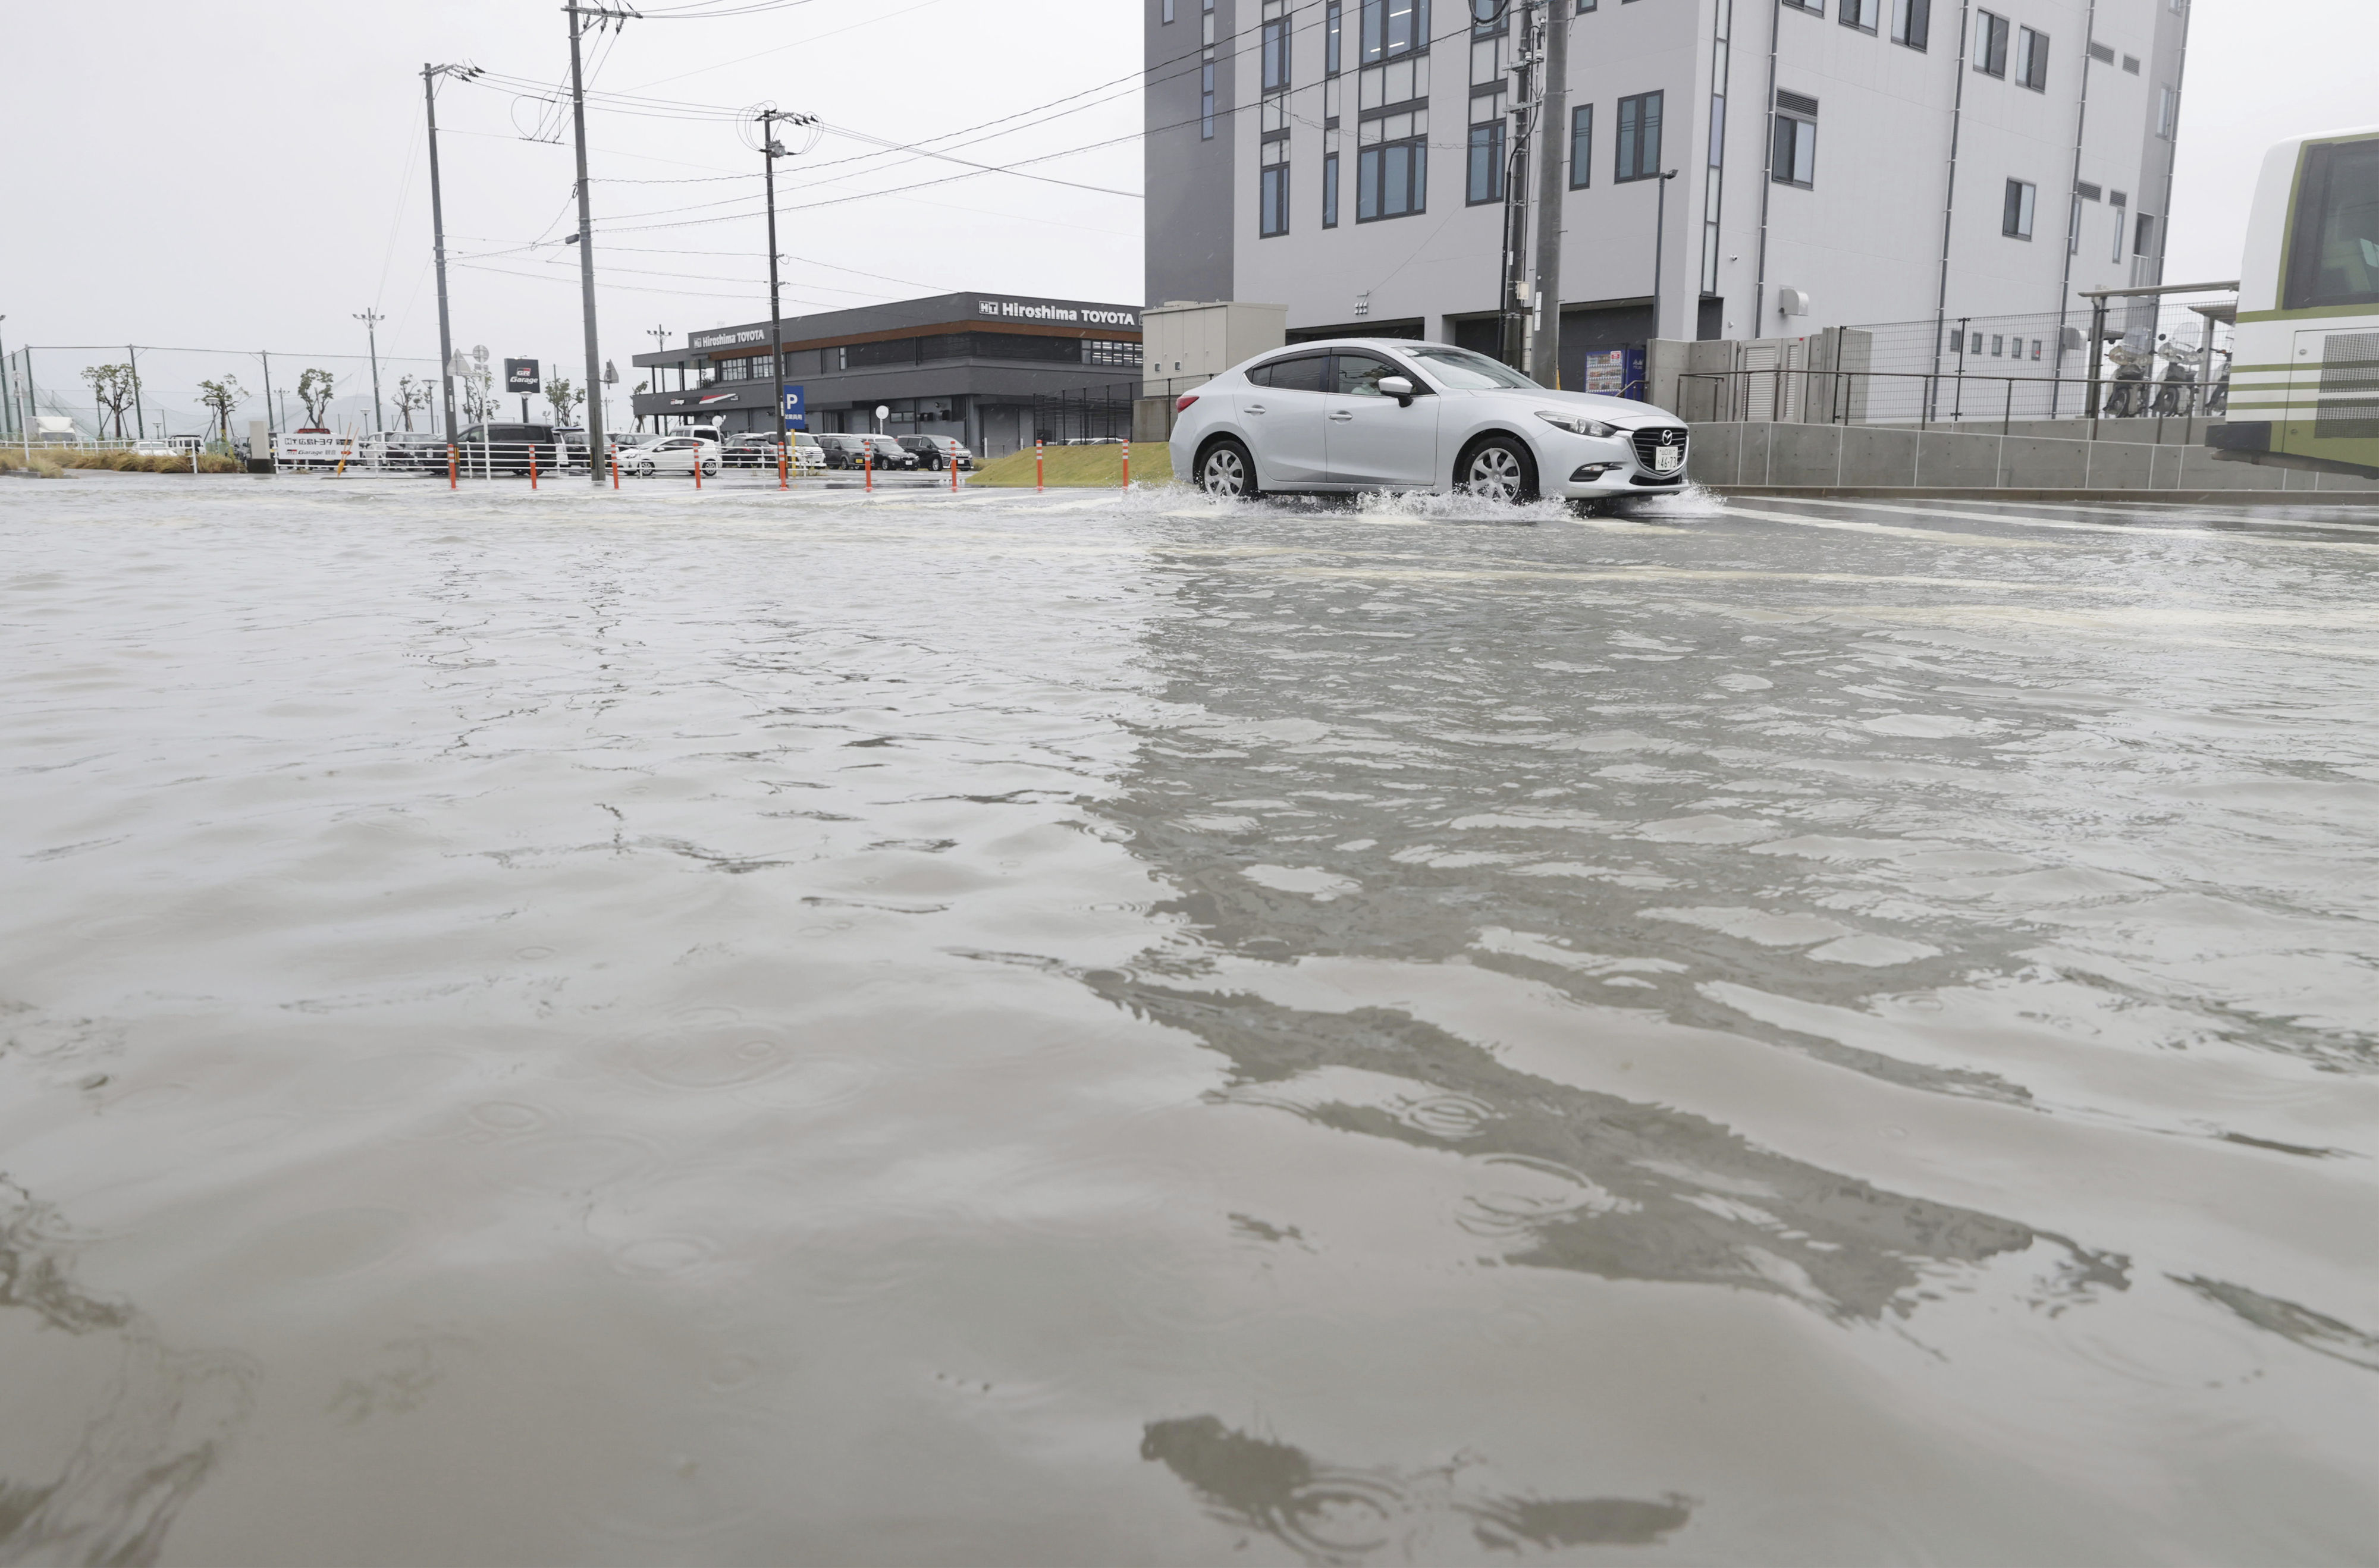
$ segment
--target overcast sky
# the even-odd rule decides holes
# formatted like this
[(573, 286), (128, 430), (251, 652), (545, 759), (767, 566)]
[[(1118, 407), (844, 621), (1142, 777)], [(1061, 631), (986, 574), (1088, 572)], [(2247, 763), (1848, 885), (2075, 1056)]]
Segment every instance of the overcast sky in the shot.
[[(566, 82), (565, 21), (554, 0), (408, 0), (370, 7), (262, 0), (122, 0), (11, 7), (9, 75), (0, 123), (20, 172), (0, 245), (0, 336), (10, 345), (135, 342), (209, 350), (144, 360), (152, 384), (248, 368), (229, 351), (272, 348), (284, 386), (294, 367), (364, 351), (360, 310), (379, 309), (382, 354), (435, 356), (420, 71), (423, 62), (466, 62), (529, 85), (447, 84), (440, 97), (455, 340), (576, 371), (579, 344), (568, 128), (534, 87)], [(593, 89), (729, 111), (763, 100), (818, 115), (833, 131), (779, 170), (789, 313), (969, 287), (1134, 303), (1141, 290), (1141, 208), (1139, 187), (1138, 0), (648, 0), (646, 16), (590, 45)], [(604, 109), (590, 115), (603, 349), (633, 383), (629, 355), (700, 328), (765, 316), (765, 254), (755, 154), (729, 121)], [(2196, 0), (2168, 272), (2173, 281), (2235, 276), (2247, 198), (2263, 149), (2284, 134), (2378, 121), (2379, 0)], [(1026, 121), (943, 144), (989, 163), (1086, 148), (1032, 166), (1038, 181), (888, 154), (845, 132), (905, 143), (1019, 115)], [(737, 9), (731, 18), (662, 20), (668, 9)], [(50, 375), (70, 377), (86, 356), (58, 356)]]

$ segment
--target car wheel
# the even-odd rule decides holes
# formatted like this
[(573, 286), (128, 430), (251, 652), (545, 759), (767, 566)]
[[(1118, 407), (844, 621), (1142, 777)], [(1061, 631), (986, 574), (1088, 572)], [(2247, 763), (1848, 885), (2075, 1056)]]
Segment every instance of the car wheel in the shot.
[(719, 471), (719, 464), (715, 460), (708, 460), (704, 462), (702, 466), (705, 476), (715, 476)]
[(1470, 448), (1456, 468), (1456, 489), (1489, 500), (1516, 503), (1536, 501), (1539, 492), (1534, 457), (1523, 441), (1509, 436), (1491, 436)]
[(643, 477), (652, 477), (656, 471), (654, 463), (648, 459), (639, 464), (634, 470), (637, 476)]
[(1196, 470), (1199, 488), (1209, 496), (1225, 500), (1255, 500), (1260, 496), (1252, 460), (1246, 448), (1237, 440), (1226, 438), (1212, 443), (1201, 456)]

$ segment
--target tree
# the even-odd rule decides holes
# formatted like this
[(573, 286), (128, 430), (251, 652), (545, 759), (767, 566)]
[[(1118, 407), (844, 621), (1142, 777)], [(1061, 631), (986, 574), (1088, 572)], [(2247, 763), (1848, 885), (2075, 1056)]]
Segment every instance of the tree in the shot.
[(488, 419), (496, 407), (496, 399), (493, 390), (493, 372), (486, 363), (480, 363), (469, 373), (460, 379), (465, 418), (473, 423), (480, 423)]
[(230, 440), (230, 418), (234, 410), (247, 400), (248, 395), (237, 381), (235, 376), (227, 375), (219, 380), (199, 380), (200, 404), (213, 413), (221, 440), (228, 446)]
[(571, 427), (573, 410), (586, 400), (586, 393), (574, 391), (573, 384), (568, 379), (556, 374), (545, 385), (544, 393), (553, 416), (553, 423), (559, 427)]
[(398, 378), (395, 404), (403, 421), (404, 428), (408, 433), (414, 429), (413, 414), (427, 410), (431, 401), (432, 392), (429, 384), (408, 373)]
[(96, 402), (103, 411), (102, 421), (103, 428), (112, 418), (115, 438), (123, 439), (122, 414), (136, 402), (140, 382), (130, 363), (88, 367), (82, 373), (83, 378), (91, 383)]
[(301, 373), (296, 385), (296, 392), (307, 412), (309, 428), (322, 428), (328, 405), (333, 396), (335, 379), (331, 372), (318, 368), (308, 368)]

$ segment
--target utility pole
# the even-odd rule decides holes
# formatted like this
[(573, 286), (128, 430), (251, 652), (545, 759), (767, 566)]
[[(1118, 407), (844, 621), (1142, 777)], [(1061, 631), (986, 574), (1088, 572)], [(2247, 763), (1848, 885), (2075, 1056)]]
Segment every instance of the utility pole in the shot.
[(1563, 224), (1565, 183), (1576, 176), (1567, 173), (1568, 152), (1559, 139), (1567, 137), (1566, 56), (1573, 9), (1556, 2), (1548, 7), (1540, 121), (1541, 131), (1535, 276), (1531, 292), (1539, 314), (1527, 373), (1542, 386), (1559, 387), (1561, 373), (1560, 356)]
[(773, 170), (776, 159), (789, 155), (773, 132), (779, 120), (799, 125), (813, 124), (815, 117), (767, 109), (757, 117), (767, 195), (770, 321), (775, 411), (772, 423), (780, 448), (790, 444), (790, 419), (785, 407), (779, 286), (779, 265), (777, 238)]
[[(5, 346), (0, 346), (0, 436), (13, 431), (18, 414)], [(6, 321), (6, 314), (0, 314), (0, 321)]]
[(616, 27), (625, 17), (600, 7), (586, 8), (574, 3), (563, 6), (569, 19), (570, 54), (576, 173), (576, 196), (579, 223), (576, 236), (581, 275), (587, 416), (588, 473), (591, 482), (599, 488), (606, 484), (604, 416), (599, 392), (601, 368), (596, 310), (595, 277), (591, 252), (591, 214), (581, 53), (582, 18), (592, 15)]
[(369, 347), (375, 413), (374, 432), (384, 429), (385, 426), (376, 346), (376, 326), (379, 320), (387, 319), (368, 308), (366, 312), (354, 314), (353, 318), (366, 323), (368, 332), (368, 344)]
[[(658, 324), (655, 328), (646, 330), (646, 334), (656, 337), (656, 355), (666, 352), (666, 341), (669, 329)], [(666, 374), (664, 366), (656, 365), (653, 368), (652, 385), (655, 392), (666, 391)], [(666, 430), (662, 421), (667, 416), (655, 414), (655, 432)], [(642, 429), (640, 415), (637, 421), (638, 431)]]
[(145, 422), (138, 368), (136, 345), (127, 344), (127, 360), (130, 368), (136, 412), (136, 433), (138, 438), (145, 440)]
[(1532, 303), (1528, 271), (1527, 243), (1529, 202), (1527, 190), (1528, 148), (1538, 107), (1534, 93), (1538, 55), (1540, 0), (1523, 0), (1513, 39), (1513, 106), (1511, 110), (1504, 197), (1504, 233), (1502, 255), (1500, 358), (1516, 369), (1528, 364), (1528, 312)]
[(437, 130), (435, 116), (435, 89), (438, 77), (450, 75), (465, 81), (479, 74), (477, 66), (450, 65), (432, 66), (426, 63), (422, 68), (429, 141), (429, 165), (439, 320), (441, 380), (444, 431), (450, 447), (455, 440), (458, 429), (453, 365), (453, 354)]

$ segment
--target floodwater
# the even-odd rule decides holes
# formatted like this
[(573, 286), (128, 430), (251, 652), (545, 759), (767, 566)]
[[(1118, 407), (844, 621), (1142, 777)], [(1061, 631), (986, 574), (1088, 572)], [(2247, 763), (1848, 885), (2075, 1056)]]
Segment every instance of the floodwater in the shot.
[(2379, 513), (1676, 501), (1633, 523), (1454, 504), (1213, 507), (1185, 494), (444, 489), (394, 483), (87, 476), (0, 491), (0, 1562), (32, 1563), (2334, 1563), (2378, 1553)]

